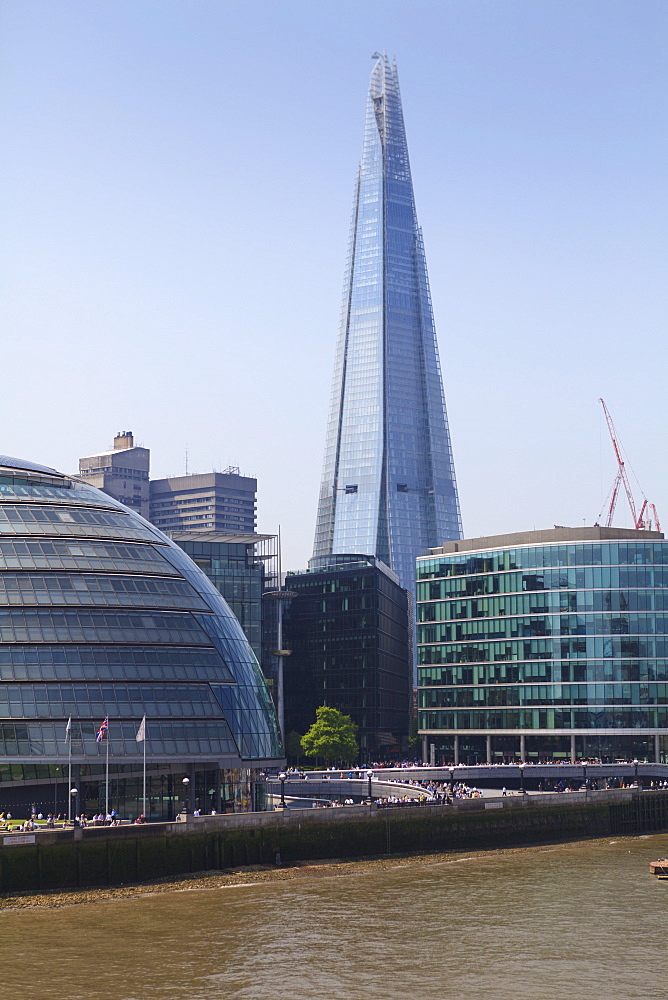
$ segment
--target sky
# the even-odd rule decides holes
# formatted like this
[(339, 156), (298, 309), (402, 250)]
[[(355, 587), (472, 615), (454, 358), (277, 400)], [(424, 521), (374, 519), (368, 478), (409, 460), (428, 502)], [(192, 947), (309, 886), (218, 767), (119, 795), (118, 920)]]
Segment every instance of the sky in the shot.
[[(424, 234), (465, 536), (595, 522), (617, 471), (598, 398), (606, 398), (633, 473), (668, 525), (666, 353), (668, 6), (663, 0), (188, 0), (4, 0), (0, 5), (0, 314), (2, 321), (0, 452), (76, 472), (79, 457), (110, 448), (115, 432), (128, 429), (150, 450), (154, 478), (235, 466), (258, 479), (258, 531), (282, 534), (284, 568), (303, 569), (311, 553), (355, 175), (361, 150), (366, 92), (375, 50), (397, 58), (419, 220)], [(631, 526), (620, 500), (616, 524)]]

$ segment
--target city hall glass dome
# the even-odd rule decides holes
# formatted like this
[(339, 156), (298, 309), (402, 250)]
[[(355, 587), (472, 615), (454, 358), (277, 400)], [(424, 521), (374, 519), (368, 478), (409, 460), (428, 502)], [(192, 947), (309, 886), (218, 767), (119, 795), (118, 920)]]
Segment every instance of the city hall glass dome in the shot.
[[(43, 800), (66, 812), (70, 762), (80, 811), (95, 810), (111, 787), (112, 802), (121, 812), (140, 812), (145, 748), (151, 814), (165, 819), (179, 810), (184, 776), (189, 777), (192, 802), (204, 810), (255, 806), (252, 776), (282, 755), (274, 710), (261, 671), (240, 625), (217, 590), (186, 554), (149, 522), (94, 487), (31, 462), (0, 455), (0, 805)], [(105, 717), (109, 717), (107, 766), (107, 745), (95, 737)], [(136, 739), (142, 717), (146, 716), (146, 747)]]

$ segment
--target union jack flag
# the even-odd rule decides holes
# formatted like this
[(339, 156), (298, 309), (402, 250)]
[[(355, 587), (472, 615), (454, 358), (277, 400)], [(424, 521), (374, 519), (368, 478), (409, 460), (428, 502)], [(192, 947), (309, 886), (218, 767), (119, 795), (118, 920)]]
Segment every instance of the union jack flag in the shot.
[(109, 723), (108, 716), (106, 716), (97, 733), (96, 738), (96, 743), (101, 743), (107, 734), (108, 730)]

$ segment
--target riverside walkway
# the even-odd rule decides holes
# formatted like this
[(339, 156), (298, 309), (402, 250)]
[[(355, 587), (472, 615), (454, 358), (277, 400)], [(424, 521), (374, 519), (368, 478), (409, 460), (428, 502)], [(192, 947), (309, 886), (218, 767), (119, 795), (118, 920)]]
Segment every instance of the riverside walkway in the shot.
[[(441, 784), (464, 783), (482, 788), (507, 789), (552, 790), (561, 782), (564, 786), (575, 787), (587, 783), (598, 783), (600, 787), (639, 784), (646, 788), (668, 782), (668, 763), (634, 762), (604, 763), (498, 764), (465, 765), (386, 767), (373, 767), (372, 794), (375, 799), (395, 795), (417, 797), (427, 790), (409, 782), (435, 782)], [(363, 785), (368, 789), (367, 769), (345, 768), (341, 770), (327, 770), (303, 772), (304, 779), (290, 771), (285, 783), (286, 794), (302, 796), (317, 795), (316, 787), (329, 798), (345, 794), (346, 790)], [(278, 782), (272, 778), (272, 791)], [(386, 792), (389, 787), (395, 790)]]
[[(413, 803), (436, 801), (438, 792), (449, 786), (463, 784), (482, 790), (541, 792), (577, 790), (584, 786), (593, 789), (615, 788), (634, 784), (643, 787), (662, 787), (668, 780), (668, 765), (642, 762), (608, 764), (582, 763), (536, 764), (423, 766), (370, 768), (366, 769), (355, 768), (302, 772), (288, 772), (283, 784), (286, 801), (291, 808), (299, 807), (311, 800), (314, 805), (330, 801), (366, 801), (369, 796), (369, 771), (373, 771), (371, 782), (371, 800), (406, 799)], [(278, 778), (269, 778), (268, 785), (275, 802), (279, 799), (282, 784)]]
[(562, 781), (593, 778), (598, 779), (614, 778), (628, 784), (628, 779), (640, 779), (645, 787), (653, 781), (668, 781), (668, 763), (634, 762), (592, 763), (587, 762), (539, 764), (528, 763), (431, 766), (418, 766), (403, 768), (374, 768), (374, 775), (382, 775), (384, 779), (405, 780), (409, 778), (420, 780), (450, 781), (451, 774), (455, 781), (463, 781), (476, 783), (493, 782), (493, 787), (510, 786), (510, 782), (521, 780), (523, 774), (526, 782), (536, 783), (550, 779)]

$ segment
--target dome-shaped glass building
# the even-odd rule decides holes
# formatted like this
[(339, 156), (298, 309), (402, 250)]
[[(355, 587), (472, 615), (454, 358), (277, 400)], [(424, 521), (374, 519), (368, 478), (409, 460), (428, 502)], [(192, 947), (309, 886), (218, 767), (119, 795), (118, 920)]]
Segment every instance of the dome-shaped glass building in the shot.
[[(186, 786), (190, 803), (205, 812), (259, 807), (261, 786), (253, 779), (266, 765), (279, 763), (282, 753), (274, 709), (255, 656), (235, 617), (215, 587), (182, 550), (146, 520), (94, 487), (46, 467), (0, 455), (0, 808), (38, 805), (43, 812), (68, 812), (69, 775), (78, 794), (76, 811), (89, 814), (104, 808), (108, 800), (123, 815), (142, 813), (144, 778), (146, 774), (147, 812), (153, 818), (171, 818), (179, 811)], [(144, 715), (146, 742), (136, 739)], [(108, 717), (108, 728), (98, 742), (99, 729)]]

